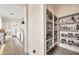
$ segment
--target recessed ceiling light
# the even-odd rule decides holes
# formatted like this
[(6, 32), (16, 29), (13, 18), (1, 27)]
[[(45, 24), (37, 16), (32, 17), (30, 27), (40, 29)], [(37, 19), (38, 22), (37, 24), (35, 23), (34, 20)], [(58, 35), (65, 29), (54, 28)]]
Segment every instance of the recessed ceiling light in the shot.
[(23, 17), (19, 17), (20, 21), (21, 20), (25, 19)]
[(10, 13), (10, 15), (14, 15), (14, 13)]

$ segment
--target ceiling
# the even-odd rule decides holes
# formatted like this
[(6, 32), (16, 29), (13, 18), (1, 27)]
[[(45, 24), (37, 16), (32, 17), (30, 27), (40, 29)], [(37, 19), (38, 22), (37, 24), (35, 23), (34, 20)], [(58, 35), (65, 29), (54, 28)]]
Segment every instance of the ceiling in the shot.
[(0, 17), (9, 18), (7, 19), (15, 20), (19, 20), (24, 18), (24, 16), (25, 10), (23, 9), (27, 6), (24, 4), (0, 4)]

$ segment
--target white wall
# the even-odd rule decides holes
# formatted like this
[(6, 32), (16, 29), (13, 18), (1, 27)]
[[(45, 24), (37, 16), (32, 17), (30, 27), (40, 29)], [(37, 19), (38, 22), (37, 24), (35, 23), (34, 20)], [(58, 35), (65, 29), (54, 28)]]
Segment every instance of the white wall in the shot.
[[(44, 12), (43, 14), (44, 10), (43, 8), (45, 7), (41, 4), (42, 5), (37, 4), (39, 5), (28, 5), (28, 33), (29, 37), (28, 35), (29, 41), (29, 46), (28, 51), (29, 49), (29, 54), (33, 54), (40, 55), (44, 54)], [(33, 53), (33, 50), (37, 51), (35, 52), (37, 53)]]
[(2, 27), (2, 22), (3, 24), (2, 19), (2, 18), (0, 18), (0, 30)]
[(24, 29), (24, 47), (25, 53), (28, 53), (28, 14), (27, 16), (28, 12), (28, 5), (26, 5), (26, 7), (24, 9), (25, 13), (24, 14), (24, 20), (25, 24), (21, 27)]

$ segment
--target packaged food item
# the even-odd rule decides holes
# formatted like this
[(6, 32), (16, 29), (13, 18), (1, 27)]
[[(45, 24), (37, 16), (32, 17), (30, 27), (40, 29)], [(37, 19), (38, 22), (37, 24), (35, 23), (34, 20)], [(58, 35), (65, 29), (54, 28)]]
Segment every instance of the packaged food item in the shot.
[(79, 45), (79, 43), (77, 42), (75, 42), (74, 46), (78, 47)]
[(79, 15), (75, 15), (77, 16), (74, 16), (76, 22), (79, 22)]
[(79, 24), (76, 24), (76, 30), (79, 30)]
[(67, 44), (68, 42), (68, 45), (74, 45), (74, 41), (72, 40), (68, 40)]
[(69, 37), (73, 37), (73, 33), (68, 33), (67, 37), (68, 36)]
[(61, 39), (61, 43), (66, 43), (66, 39)]
[(72, 16), (71, 19), (74, 23), (75, 21), (74, 16)]
[(74, 36), (77, 38), (79, 38), (79, 34), (77, 32)]

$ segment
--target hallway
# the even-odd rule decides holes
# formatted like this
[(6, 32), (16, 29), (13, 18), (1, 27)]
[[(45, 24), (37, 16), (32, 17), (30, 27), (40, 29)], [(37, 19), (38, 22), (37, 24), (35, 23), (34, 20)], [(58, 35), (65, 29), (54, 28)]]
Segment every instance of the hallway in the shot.
[(7, 39), (5, 43), (6, 44), (3, 44), (0, 50), (0, 54), (3, 55), (24, 55), (25, 53), (23, 49), (23, 47), (19, 40), (15, 37), (10, 38), (12, 37), (8, 38)]

